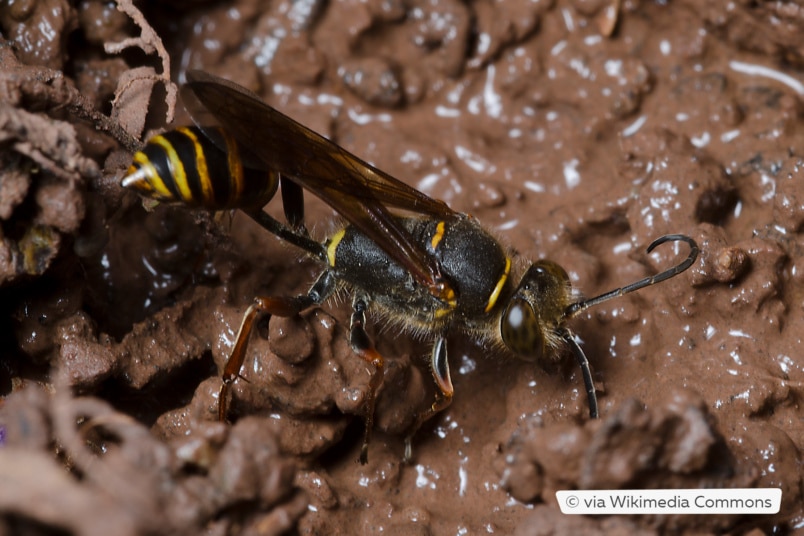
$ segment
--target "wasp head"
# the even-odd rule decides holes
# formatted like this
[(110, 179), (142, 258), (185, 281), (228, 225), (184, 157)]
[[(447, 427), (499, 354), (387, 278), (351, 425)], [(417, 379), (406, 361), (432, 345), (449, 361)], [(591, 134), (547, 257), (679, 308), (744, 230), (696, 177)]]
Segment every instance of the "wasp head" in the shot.
[(542, 260), (531, 265), (524, 275), (502, 314), (500, 326), (501, 337), (506, 347), (520, 358), (529, 361), (537, 360), (559, 346), (563, 339), (557, 330), (565, 319), (565, 313), (572, 300), (571, 287), (568, 274), (560, 265), (548, 260)]

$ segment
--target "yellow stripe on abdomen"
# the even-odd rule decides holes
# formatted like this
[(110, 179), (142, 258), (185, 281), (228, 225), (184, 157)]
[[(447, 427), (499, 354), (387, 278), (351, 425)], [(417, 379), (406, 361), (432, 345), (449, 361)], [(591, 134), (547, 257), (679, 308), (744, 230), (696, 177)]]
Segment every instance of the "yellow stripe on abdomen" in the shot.
[(188, 203), (192, 203), (193, 199), (192, 193), (189, 186), (185, 169), (183, 164), (172, 144), (162, 135), (158, 135), (151, 139), (149, 143), (159, 146), (165, 151), (171, 172), (173, 182), (178, 190), (183, 201)]
[(237, 142), (224, 128), (219, 131), (223, 137), (226, 144), (226, 149), (229, 173), (230, 174), (232, 191), (229, 199), (238, 200), (242, 198), (245, 187), (244, 172)]
[[(203, 204), (209, 206), (214, 203), (214, 189), (210, 175), (205, 152), (201, 142), (191, 128), (185, 127), (180, 127), (175, 129), (182, 134), (192, 142), (195, 161), (196, 170), (203, 198)], [(200, 204), (201, 200), (196, 200)]]
[[(163, 179), (159, 174), (156, 168), (145, 153), (141, 151), (136, 153), (133, 158), (133, 162), (137, 164), (143, 173), (142, 178), (137, 180), (137, 188), (141, 190), (143, 181), (154, 193), (153, 197), (165, 200), (171, 200), (174, 198), (173, 194), (168, 188)], [(133, 173), (129, 168), (129, 176)]]

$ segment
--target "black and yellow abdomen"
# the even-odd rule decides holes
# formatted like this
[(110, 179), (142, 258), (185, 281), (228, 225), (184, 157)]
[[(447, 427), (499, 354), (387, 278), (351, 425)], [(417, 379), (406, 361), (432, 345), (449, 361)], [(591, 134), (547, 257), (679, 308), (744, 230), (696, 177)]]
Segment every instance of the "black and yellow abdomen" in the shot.
[(149, 198), (164, 202), (176, 202), (212, 210), (261, 207), (271, 199), (277, 190), (278, 177), (276, 173), (244, 164), (242, 147), (223, 129), (212, 127), (202, 130), (196, 127), (181, 127), (150, 139), (142, 150), (136, 153), (127, 174), (122, 183), (124, 187), (131, 188)]

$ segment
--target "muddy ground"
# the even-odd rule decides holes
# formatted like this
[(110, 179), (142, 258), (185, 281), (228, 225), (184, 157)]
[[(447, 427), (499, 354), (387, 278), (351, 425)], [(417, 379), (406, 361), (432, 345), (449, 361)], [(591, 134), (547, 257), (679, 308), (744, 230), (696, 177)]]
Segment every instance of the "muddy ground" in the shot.
[[(0, 425), (0, 534), (456, 534), (677, 533), (786, 534), (802, 530), (804, 247), (804, 10), (794, 1), (615, 0), (290, 2), (265, 0), (141, 2), (0, 1), (0, 315), (2, 409)], [(370, 371), (347, 345), (348, 307), (336, 302), (289, 321), (276, 320), (252, 338), (231, 406), (232, 425), (216, 422), (219, 373), (229, 354), (241, 316), (255, 295), (304, 293), (320, 267), (238, 214), (208, 214), (175, 207), (148, 207), (118, 185), (135, 150), (149, 135), (189, 119), (176, 102), (176, 85), (192, 67), (238, 81), (290, 115), (404, 181), (476, 217), (524, 256), (559, 261), (582, 294), (592, 296), (661, 270), (687, 255), (686, 246), (662, 246), (649, 256), (644, 248), (659, 235), (684, 232), (699, 241), (701, 256), (690, 270), (672, 280), (590, 309), (572, 323), (592, 364), (602, 418), (590, 421), (580, 373), (570, 354), (539, 366), (498, 355), (461, 336), (449, 340), (456, 395), (452, 406), (415, 435), (412, 463), (402, 464), (405, 432), (434, 395), (426, 360), (429, 346), (372, 319), (371, 331), (388, 364), (367, 466), (357, 464), (363, 428), (360, 416)], [(784, 492), (778, 515), (577, 517), (559, 513), (555, 489), (778, 487)], [(331, 210), (311, 199), (307, 216), (315, 235), (322, 238), (337, 225)], [(281, 215), (277, 199), (267, 210)]]

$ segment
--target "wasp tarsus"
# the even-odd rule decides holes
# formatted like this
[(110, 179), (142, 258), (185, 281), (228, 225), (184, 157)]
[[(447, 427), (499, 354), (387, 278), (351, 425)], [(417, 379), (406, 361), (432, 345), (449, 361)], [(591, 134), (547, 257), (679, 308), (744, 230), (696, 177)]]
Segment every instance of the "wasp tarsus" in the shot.
[[(145, 149), (136, 155), (123, 185), (153, 199), (212, 209), (239, 208), (280, 238), (298, 246), (323, 265), (321, 273), (307, 293), (294, 297), (256, 297), (245, 313), (233, 348), (223, 371), (219, 402), (219, 419), (227, 420), (230, 391), (242, 367), (248, 342), (257, 318), (296, 315), (308, 308), (322, 304), (343, 286), (353, 295), (349, 342), (356, 353), (374, 368), (364, 403), (365, 433), (359, 461), (365, 463), (373, 423), (376, 394), (383, 377), (383, 360), (366, 332), (367, 312), (374, 311), (404, 329), (427, 335), (433, 342), (429, 367), (437, 388), (434, 403), (419, 414), (405, 444), (405, 458), (410, 459), (412, 436), (423, 423), (450, 405), (454, 392), (449, 369), (446, 335), (457, 330), (525, 360), (559, 357), (567, 345), (580, 363), (591, 417), (598, 418), (597, 398), (588, 360), (566, 324), (568, 320), (592, 306), (666, 280), (691, 267), (700, 252), (694, 240), (684, 235), (666, 235), (651, 243), (648, 252), (664, 242), (686, 242), (691, 249), (687, 257), (673, 268), (587, 300), (575, 300), (566, 270), (549, 259), (527, 264), (471, 217), (455, 211), (385, 173), (269, 106), (249, 91), (231, 82), (193, 70), (182, 90), (186, 102), (194, 103), (190, 111), (197, 122), (213, 116), (218, 125), (178, 129), (149, 141)], [(331, 205), (348, 223), (321, 243), (310, 238), (303, 223), (303, 188)], [(287, 225), (268, 215), (260, 208), (273, 197), (280, 185)], [(393, 210), (403, 210), (411, 215), (402, 217)]]

